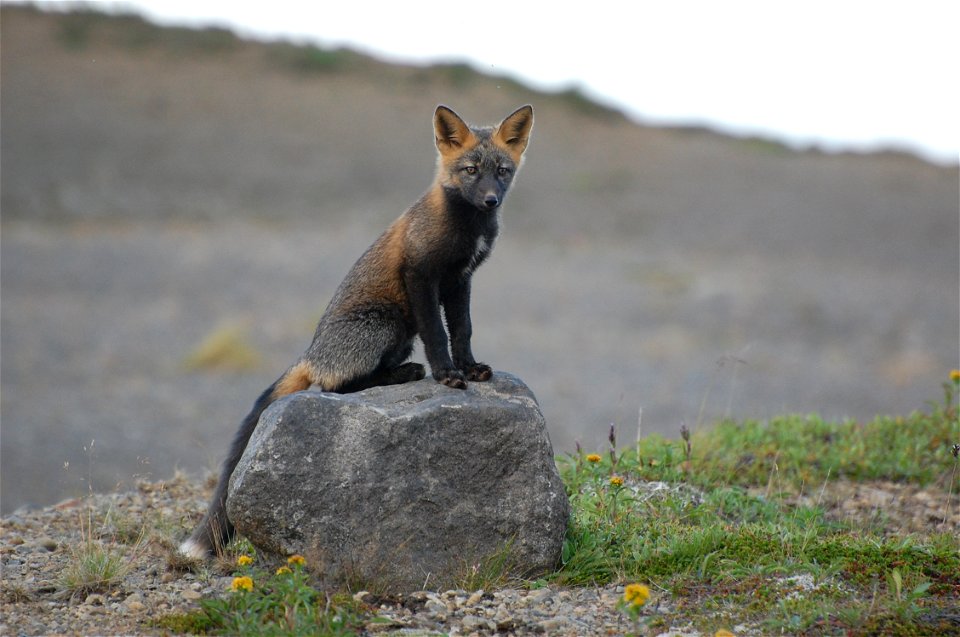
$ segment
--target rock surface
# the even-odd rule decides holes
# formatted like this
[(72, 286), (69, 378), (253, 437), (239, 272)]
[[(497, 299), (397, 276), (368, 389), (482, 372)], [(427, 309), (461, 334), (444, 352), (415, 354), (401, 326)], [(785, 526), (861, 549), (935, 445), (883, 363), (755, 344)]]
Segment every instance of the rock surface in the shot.
[(552, 569), (559, 559), (570, 508), (541, 412), (532, 392), (517, 377), (499, 372), (487, 383), (471, 383), (467, 390), (450, 389), (430, 379), (343, 395), (311, 391), (295, 394), (275, 403), (263, 416), (231, 481), (227, 507), (237, 530), (263, 551), (281, 554), (302, 553), (322, 578), (332, 583), (357, 583), (387, 591), (453, 586), (472, 570), (505, 567), (511, 575), (530, 576)]

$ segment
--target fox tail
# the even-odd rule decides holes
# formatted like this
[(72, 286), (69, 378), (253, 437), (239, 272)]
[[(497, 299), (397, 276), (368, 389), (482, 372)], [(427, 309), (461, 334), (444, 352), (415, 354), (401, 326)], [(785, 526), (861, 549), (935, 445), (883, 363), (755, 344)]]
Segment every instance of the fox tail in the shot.
[(261, 394), (235, 434), (227, 456), (223, 463), (221, 471), (213, 497), (203, 518), (190, 536), (179, 546), (179, 552), (188, 558), (202, 559), (222, 552), (223, 548), (231, 541), (234, 535), (234, 527), (226, 513), (226, 503), (229, 480), (241, 458), (251, 436), (259, 421), (260, 417), (270, 404), (283, 396), (306, 389), (311, 385), (309, 374), (305, 373), (305, 366), (299, 364), (287, 372)]

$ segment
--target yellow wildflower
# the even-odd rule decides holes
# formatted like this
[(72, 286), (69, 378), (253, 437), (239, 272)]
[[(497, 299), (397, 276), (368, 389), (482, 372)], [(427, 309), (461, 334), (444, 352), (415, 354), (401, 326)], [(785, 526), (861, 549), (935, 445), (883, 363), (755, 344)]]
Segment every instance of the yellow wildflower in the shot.
[(725, 629), (721, 629), (717, 631), (716, 632), (714, 637), (735, 637), (735, 635), (731, 632)]
[(287, 560), (288, 565), (295, 566), (303, 566), (305, 563), (305, 559), (302, 555), (294, 555), (290, 556)]
[(280, 566), (276, 571), (276, 575), (283, 575), (292, 573), (291, 569), (289, 567), (285, 566)]
[(640, 584), (630, 584), (625, 587), (624, 596), (624, 601), (634, 607), (639, 607), (643, 605), (648, 601), (650, 594), (649, 588), (647, 586)]
[(596, 463), (600, 462), (601, 458), (602, 457), (598, 454), (590, 454), (585, 457), (587, 461), (592, 463)]
[(253, 558), (247, 555), (240, 555), (237, 560), (237, 565), (241, 567), (248, 566), (253, 563)]
[(242, 590), (249, 591), (253, 591), (253, 581), (251, 577), (247, 576), (241, 576), (239, 577), (234, 577), (231, 586), (231, 590), (236, 592)]
[(955, 369), (950, 371), (950, 378), (952, 382), (956, 383), (960, 383), (960, 369)]
[(617, 487), (622, 487), (624, 483), (624, 479), (620, 476), (613, 475), (615, 476), (611, 476), (609, 481), (612, 486)]

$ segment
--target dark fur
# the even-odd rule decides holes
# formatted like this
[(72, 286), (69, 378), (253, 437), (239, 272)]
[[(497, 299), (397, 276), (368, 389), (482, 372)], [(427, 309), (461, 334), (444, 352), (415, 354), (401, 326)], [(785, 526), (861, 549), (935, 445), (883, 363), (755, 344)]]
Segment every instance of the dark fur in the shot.
[[(315, 384), (325, 391), (350, 392), (374, 386), (422, 379), (426, 374), (423, 365), (406, 362), (412, 352), (414, 336), (420, 335), (434, 379), (453, 388), (465, 388), (467, 381), (486, 381), (493, 375), (490, 366), (476, 361), (471, 349), (470, 284), (473, 272), (488, 256), (499, 231), (499, 209), (518, 169), (532, 129), (533, 113), (529, 105), (517, 110), (495, 128), (470, 128), (451, 110), (441, 105), (435, 112), (434, 123), (439, 159), (436, 182), (362, 255), (339, 286), (318, 325), (314, 338), (304, 355), (259, 397), (234, 437), (208, 511), (180, 551), (193, 555), (217, 552), (233, 537), (234, 529), (226, 515), (225, 503), (229, 480), (264, 410), (277, 399)], [(441, 307), (449, 330), (449, 341), (441, 316)]]

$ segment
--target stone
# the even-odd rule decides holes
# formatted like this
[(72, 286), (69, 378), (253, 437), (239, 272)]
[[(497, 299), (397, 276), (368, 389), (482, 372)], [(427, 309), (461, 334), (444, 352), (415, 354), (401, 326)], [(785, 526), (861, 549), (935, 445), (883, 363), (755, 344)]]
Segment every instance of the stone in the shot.
[(99, 594), (90, 594), (85, 598), (84, 605), (91, 606), (101, 606), (105, 603), (105, 599), (103, 595)]
[(465, 615), (461, 621), (461, 625), (465, 630), (472, 631), (485, 630), (493, 632), (496, 631), (496, 623), (481, 617), (470, 615)]
[(484, 595), (483, 589), (476, 591), (467, 598), (465, 605), (470, 606), (474, 606), (480, 603)]
[(466, 575), (501, 566), (510, 576), (529, 577), (551, 571), (559, 560), (569, 514), (569, 504), (556, 464), (543, 415), (531, 390), (515, 376), (498, 371), (489, 382), (471, 382), (466, 390), (451, 389), (431, 379), (345, 394), (305, 391), (278, 400), (264, 413), (230, 481), (226, 510), (237, 530), (262, 551), (280, 556), (298, 554), (305, 556), (308, 568), (326, 582), (402, 592), (458, 586)]

